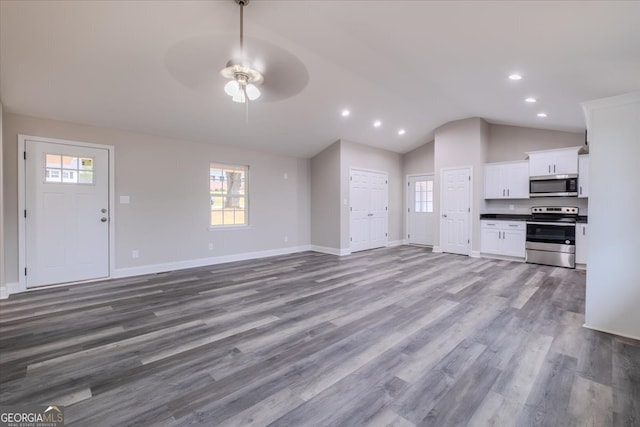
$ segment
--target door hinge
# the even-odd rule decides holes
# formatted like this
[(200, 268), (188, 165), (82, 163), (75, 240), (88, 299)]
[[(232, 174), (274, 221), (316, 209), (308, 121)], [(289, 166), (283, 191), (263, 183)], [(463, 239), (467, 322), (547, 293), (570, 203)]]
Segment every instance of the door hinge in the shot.
[(470, 244), (470, 240), (468, 238), (468, 244)]
[(24, 218), (27, 218), (27, 211), (25, 208), (24, 213)]
[(25, 266), (24, 273), (25, 277), (27, 274), (27, 269)]
[(408, 240), (410, 238), (410, 234), (408, 234), (407, 236)]
[(352, 209), (354, 208), (350, 207), (350, 211), (354, 210)]
[(388, 237), (388, 235), (389, 234), (385, 233), (385, 237)]
[(350, 181), (354, 180), (353, 179), (352, 175), (350, 178)]
[(385, 180), (385, 184), (388, 184), (388, 182), (389, 181)]
[(350, 237), (350, 241), (352, 242), (352, 237)]
[(27, 151), (23, 152), (23, 159), (26, 160), (27, 156), (26, 157), (26, 152)]
[(407, 210), (410, 214), (410, 208), (409, 208)]
[(410, 182), (409, 182), (407, 184), (410, 188)]
[(388, 207), (385, 207), (386, 212), (388, 209)]
[(468, 209), (468, 212), (470, 212), (470, 206)]

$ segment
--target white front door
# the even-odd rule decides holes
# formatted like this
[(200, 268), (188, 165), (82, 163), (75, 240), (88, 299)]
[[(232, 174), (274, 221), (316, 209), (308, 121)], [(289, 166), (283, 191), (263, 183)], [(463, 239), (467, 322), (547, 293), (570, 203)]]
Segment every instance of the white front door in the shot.
[(353, 169), (350, 175), (350, 248), (351, 252), (387, 246), (388, 209), (388, 182), (386, 173), (357, 170)]
[(470, 255), (470, 221), (471, 215), (470, 211), (471, 201), (471, 168), (460, 168), (458, 169), (443, 169), (441, 173), (441, 205), (440, 234), (441, 248), (443, 252), (467, 255)]
[(433, 175), (422, 175), (420, 176), (411, 176), (408, 180), (408, 205), (407, 236), (409, 244), (429, 245), (433, 245)]
[(109, 151), (105, 149), (40, 141), (36, 139), (25, 139), (25, 145), (25, 269), (26, 287), (31, 287), (109, 277)]

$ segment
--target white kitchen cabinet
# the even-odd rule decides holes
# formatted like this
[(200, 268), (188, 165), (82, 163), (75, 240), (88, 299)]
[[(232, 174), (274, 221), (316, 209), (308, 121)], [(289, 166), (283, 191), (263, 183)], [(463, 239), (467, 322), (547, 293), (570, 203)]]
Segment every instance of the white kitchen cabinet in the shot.
[(589, 155), (580, 155), (578, 158), (578, 198), (588, 198), (589, 192)]
[(529, 157), (529, 176), (545, 176), (565, 174), (578, 174), (578, 153), (582, 147), (570, 147), (566, 148), (530, 152), (526, 153)]
[(575, 241), (576, 249), (576, 264), (582, 264), (586, 265), (587, 261), (588, 245), (587, 246), (588, 238), (588, 224), (584, 223), (577, 223), (576, 226), (576, 237)]
[(529, 166), (527, 161), (521, 161), (517, 162), (495, 163), (485, 165), (485, 199), (525, 199), (529, 198)]
[(525, 257), (526, 223), (522, 221), (486, 220), (481, 220), (481, 252), (487, 254), (499, 255), (517, 257)]

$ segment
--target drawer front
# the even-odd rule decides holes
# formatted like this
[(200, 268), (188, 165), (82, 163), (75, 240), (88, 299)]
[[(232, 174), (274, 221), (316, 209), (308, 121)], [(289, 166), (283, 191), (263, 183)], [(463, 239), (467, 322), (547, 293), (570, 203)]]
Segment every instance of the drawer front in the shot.
[(522, 230), (522, 231), (526, 230), (526, 222), (522, 221), (516, 221), (494, 220), (481, 220), (481, 228), (489, 229), (512, 230)]

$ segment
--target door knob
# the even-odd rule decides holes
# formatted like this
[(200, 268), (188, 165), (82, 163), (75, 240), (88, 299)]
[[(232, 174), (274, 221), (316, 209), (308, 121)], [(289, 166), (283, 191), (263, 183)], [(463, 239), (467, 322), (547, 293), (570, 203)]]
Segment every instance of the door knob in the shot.
[(104, 207), (102, 210), (101, 208), (101, 213), (106, 213), (107, 211), (106, 207), (105, 209)]
[(101, 220), (101, 222), (107, 222), (107, 218), (106, 217), (102, 217)]

